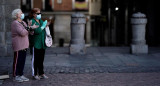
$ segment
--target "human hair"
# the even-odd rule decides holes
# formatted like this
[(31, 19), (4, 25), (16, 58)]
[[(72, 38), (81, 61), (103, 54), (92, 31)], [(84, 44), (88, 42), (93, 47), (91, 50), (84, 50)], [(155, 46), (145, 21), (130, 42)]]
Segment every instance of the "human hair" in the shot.
[(12, 11), (12, 17), (13, 19), (17, 19), (17, 14), (22, 10), (20, 9), (16, 9)]
[(29, 18), (33, 18), (34, 16), (33, 15), (38, 11), (42, 11), (38, 8), (34, 8), (30, 11), (29, 16)]

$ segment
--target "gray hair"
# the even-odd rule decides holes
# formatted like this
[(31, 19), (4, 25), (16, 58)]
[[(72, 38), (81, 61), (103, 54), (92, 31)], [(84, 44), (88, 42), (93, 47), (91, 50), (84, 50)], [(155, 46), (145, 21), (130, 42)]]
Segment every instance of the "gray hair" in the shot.
[(13, 19), (17, 19), (17, 16), (16, 15), (22, 10), (20, 9), (16, 9), (12, 11), (12, 17)]

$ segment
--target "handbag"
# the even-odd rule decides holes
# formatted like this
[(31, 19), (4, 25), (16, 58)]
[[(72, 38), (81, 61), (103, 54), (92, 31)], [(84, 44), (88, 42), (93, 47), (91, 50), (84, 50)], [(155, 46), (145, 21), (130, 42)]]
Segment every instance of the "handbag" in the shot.
[(47, 47), (51, 47), (52, 45), (52, 35), (51, 37), (49, 27), (46, 27), (45, 30), (46, 32), (45, 43)]

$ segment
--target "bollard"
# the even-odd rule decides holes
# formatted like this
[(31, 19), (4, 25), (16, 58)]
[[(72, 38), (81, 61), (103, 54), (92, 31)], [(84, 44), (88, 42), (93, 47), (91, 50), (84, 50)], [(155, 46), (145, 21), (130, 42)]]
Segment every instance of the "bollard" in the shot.
[(147, 20), (146, 15), (140, 12), (136, 13), (135, 12), (132, 16), (131, 20), (132, 28), (132, 37), (131, 52), (133, 54), (147, 54), (148, 52), (148, 45), (146, 43), (145, 36), (146, 30), (145, 30), (147, 22)]
[(71, 15), (71, 34), (70, 49), (70, 54), (85, 54), (86, 48), (85, 47), (85, 43), (84, 36), (85, 30), (86, 18), (84, 14), (80, 13), (75, 13)]

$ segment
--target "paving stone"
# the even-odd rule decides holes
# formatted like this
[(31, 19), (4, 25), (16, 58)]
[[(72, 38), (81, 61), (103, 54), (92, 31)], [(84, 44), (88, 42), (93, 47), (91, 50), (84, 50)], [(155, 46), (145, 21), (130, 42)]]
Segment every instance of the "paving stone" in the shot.
[(66, 74), (69, 73), (70, 68), (68, 67), (64, 67), (65, 72)]
[[(55, 53), (47, 53), (45, 59), (44, 66), (44, 70), (47, 74), (62, 73), (76, 73), (74, 74), (81, 73), (106, 73), (108, 72), (113, 73), (118, 73), (120, 72), (127, 73), (125, 72), (130, 73), (148, 72), (160, 72), (160, 58), (158, 58), (156, 53), (159, 53), (160, 50), (156, 50), (152, 49), (153, 53), (146, 55), (135, 55), (119, 52), (116, 51), (121, 50), (121, 48), (113, 48), (113, 53), (109, 52), (111, 51), (106, 49), (110, 49), (112, 48), (107, 48), (101, 47), (103, 48), (91, 48), (87, 49), (95, 52), (92, 52), (88, 51), (91, 53), (90, 54), (82, 55), (70, 55), (63, 52), (61, 52), (61, 50), (66, 51), (64, 50), (69, 48), (61, 48), (56, 51), (55, 52)], [(11, 57), (3, 58), (5, 57), (1, 58), (0, 62), (6, 64), (6, 65), (1, 66), (0, 72), (4, 71), (4, 70), (9, 72), (10, 75), (12, 72), (12, 62), (13, 64)], [(27, 55), (26, 64), (24, 69), (24, 73), (29, 74), (31, 74), (31, 60), (30, 62), (31, 55)], [(100, 54), (103, 56), (91, 56), (94, 54), (98, 53), (96, 54)], [(52, 48), (48, 50), (51, 52), (52, 51)], [(54, 48), (53, 48), (54, 51), (56, 49)], [(55, 55), (56, 52), (57, 55)], [(126, 49), (128, 48), (123, 48)]]
[(31, 80), (29, 82), (25, 82), (21, 83), (13, 82), (13, 80), (12, 79), (8, 79), (3, 82), (2, 86), (159, 86), (160, 84), (160, 73), (92, 73), (90, 74), (47, 74), (49, 78), (50, 79), (37, 80), (33, 80), (30, 75), (26, 76)]
[(55, 65), (53, 68), (52, 66), (52, 69), (50, 73), (51, 74), (55, 73), (56, 69)]
[(59, 73), (61, 69), (61, 67), (57, 67), (55, 71), (55, 73)]
[(90, 73), (94, 73), (95, 72), (93, 68), (94, 67), (90, 67)]
[(0, 85), (2, 85), (4, 80), (0, 80)]
[(65, 73), (65, 67), (61, 67), (61, 69), (59, 73)]
[(75, 71), (73, 70), (75, 70), (72, 66), (69, 70), (69, 73), (74, 73)]
[(85, 73), (85, 68), (84, 67), (80, 67), (80, 73)]
[[(5, 80), (4, 82), (4, 86), (57, 86), (126, 86), (130, 85), (135, 86), (160, 86), (159, 80), (160, 80), (159, 76), (160, 70), (160, 59), (158, 55), (160, 48), (155, 48), (155, 51), (153, 48), (151, 53), (147, 55), (133, 55), (126, 52), (128, 48), (120, 49), (122, 48), (115, 49), (117, 48), (107, 48), (101, 47), (103, 48), (90, 48), (89, 54), (85, 55), (71, 55), (67, 54), (65, 50), (69, 48), (62, 48), (55, 51), (52, 51), (56, 49), (50, 49), (46, 54), (44, 65), (44, 69), (46, 74), (49, 75), (49, 79), (47, 80), (33, 81), (31, 75), (31, 63), (30, 59), (31, 57), (30, 55), (26, 56), (28, 57), (26, 63), (24, 73), (31, 79), (30, 82), (20, 83), (15, 83), (10, 79)], [(7, 65), (0, 66), (0, 72), (5, 70), (9, 72), (9, 74), (12, 74), (12, 57), (7, 57), (9, 58), (2, 58), (0, 59), (0, 63), (2, 63), (7, 64)], [(102, 56), (93, 56), (94, 53), (98, 53), (96, 54)], [(124, 84), (124, 83), (129, 80), (130, 80), (129, 84)], [(143, 82), (147, 77), (152, 77), (145, 81)], [(125, 74), (132, 74), (125, 77), (124, 73)], [(100, 59), (97, 62), (96, 59)], [(147, 73), (144, 76), (143, 73)], [(150, 73), (154, 73), (155, 74), (150, 74)], [(60, 65), (56, 65), (56, 63), (58, 64)], [(123, 82), (120, 80), (124, 80)], [(135, 77), (134, 79), (132, 78)], [(135, 82), (133, 83), (130, 82)]]
[(80, 69), (79, 68), (75, 68), (75, 72), (76, 74), (80, 73)]

